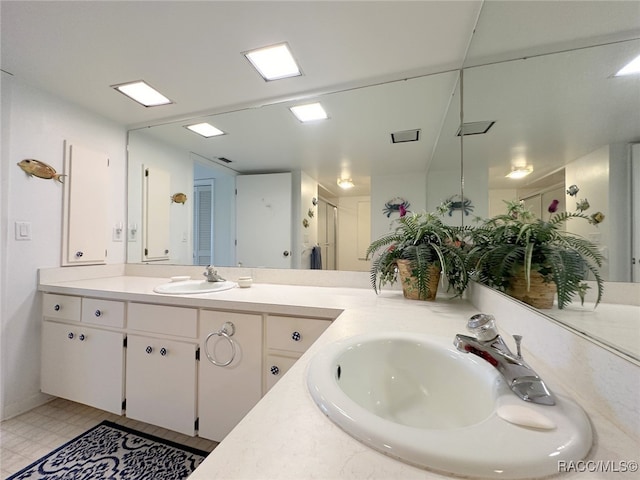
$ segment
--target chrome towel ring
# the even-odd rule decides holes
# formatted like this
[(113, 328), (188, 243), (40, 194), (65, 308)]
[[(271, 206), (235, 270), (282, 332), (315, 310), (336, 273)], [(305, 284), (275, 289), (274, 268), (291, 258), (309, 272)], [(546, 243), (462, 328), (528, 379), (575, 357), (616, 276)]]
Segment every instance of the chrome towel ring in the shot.
[[(230, 365), (236, 357), (236, 347), (235, 343), (231, 337), (235, 332), (235, 325), (231, 322), (225, 322), (219, 331), (211, 332), (206, 338), (204, 347), (206, 355), (209, 361), (216, 366), (223, 367)], [(209, 352), (209, 346), (208, 348), (209, 340), (214, 336), (219, 336), (225, 338), (229, 343), (231, 347), (231, 356), (229, 360), (225, 362), (218, 362), (214, 356), (214, 355)]]

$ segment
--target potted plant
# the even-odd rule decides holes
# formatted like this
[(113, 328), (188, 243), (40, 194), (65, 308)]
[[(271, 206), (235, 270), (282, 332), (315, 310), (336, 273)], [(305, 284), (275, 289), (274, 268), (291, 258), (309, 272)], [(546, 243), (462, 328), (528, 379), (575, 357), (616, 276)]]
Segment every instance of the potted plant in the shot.
[(586, 239), (563, 229), (566, 222), (575, 219), (582, 219), (596, 225), (605, 217), (599, 212), (590, 216), (584, 213), (590, 207), (586, 200), (579, 202), (575, 212), (556, 212), (558, 201), (554, 200), (548, 209), (550, 216), (547, 221), (537, 218), (521, 202), (507, 202), (507, 212), (484, 221), (472, 231), (472, 246), (468, 255), (468, 269), (473, 272), (472, 276), (480, 282), (496, 288), (537, 308), (551, 308), (557, 293), (558, 308), (563, 309), (577, 293), (583, 301), (587, 285), (584, 281), (590, 271), (597, 284), (598, 292), (596, 305), (602, 300), (603, 282), (599, 272), (603, 258), (596, 245)]
[(447, 210), (447, 205), (441, 205), (435, 213), (426, 212), (401, 214), (395, 229), (372, 242), (367, 249), (366, 259), (373, 258), (371, 269), (371, 284), (376, 292), (385, 284), (393, 284), (400, 278), (404, 296), (411, 299), (434, 300), (441, 274), (447, 278), (450, 290), (454, 291), (458, 297), (464, 292), (468, 282), (463, 246), (460, 235), (464, 231), (458, 227), (448, 226), (440, 219)]

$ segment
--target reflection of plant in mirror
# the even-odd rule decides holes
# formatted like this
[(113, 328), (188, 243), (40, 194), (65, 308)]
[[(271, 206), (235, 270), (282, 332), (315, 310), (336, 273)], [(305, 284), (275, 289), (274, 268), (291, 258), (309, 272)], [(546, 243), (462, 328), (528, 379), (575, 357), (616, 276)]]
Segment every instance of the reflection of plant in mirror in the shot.
[(457, 296), (461, 295), (467, 287), (468, 279), (463, 248), (462, 235), (467, 229), (447, 225), (442, 222), (441, 218), (448, 209), (448, 204), (443, 204), (435, 213), (427, 212), (407, 214), (395, 220), (398, 227), (371, 243), (366, 252), (366, 258), (370, 259), (377, 253), (371, 265), (371, 285), (377, 293), (383, 285), (396, 283), (398, 276), (397, 261), (408, 260), (412, 274), (416, 279), (419, 298), (428, 298), (429, 283), (432, 272), (428, 266), (435, 265), (448, 279), (449, 289), (453, 289)]
[(579, 235), (560, 229), (567, 221), (581, 218), (594, 225), (598, 222), (584, 212), (590, 206), (586, 200), (578, 202), (576, 212), (556, 212), (558, 202), (554, 200), (549, 207), (550, 218), (546, 221), (535, 218), (534, 214), (521, 202), (507, 202), (507, 212), (485, 220), (477, 227), (472, 230), (473, 246), (468, 255), (468, 266), (477, 280), (488, 285), (509, 293), (517, 281), (518, 273), (523, 274), (526, 281), (526, 290), (529, 291), (533, 274), (540, 274), (544, 283), (555, 284), (557, 291), (558, 307), (561, 309), (571, 302), (572, 297), (577, 293), (582, 299), (588, 287), (584, 282), (589, 272), (594, 276), (598, 289), (596, 305), (600, 302), (603, 290), (603, 281), (599, 272), (603, 259), (595, 244)]

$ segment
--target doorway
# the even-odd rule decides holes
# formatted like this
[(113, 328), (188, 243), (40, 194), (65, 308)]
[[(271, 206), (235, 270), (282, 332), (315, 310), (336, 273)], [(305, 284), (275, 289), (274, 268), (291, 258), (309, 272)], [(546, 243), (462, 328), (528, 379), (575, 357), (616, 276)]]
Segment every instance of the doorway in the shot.
[(321, 248), (322, 264), (322, 268), (326, 270), (336, 270), (337, 266), (337, 258), (336, 251), (337, 239), (338, 211), (337, 206), (324, 199), (320, 198), (318, 201), (318, 243)]
[(214, 179), (203, 179), (194, 181), (194, 194), (193, 249), (193, 264), (206, 266), (213, 264), (214, 241), (213, 221), (214, 203)]

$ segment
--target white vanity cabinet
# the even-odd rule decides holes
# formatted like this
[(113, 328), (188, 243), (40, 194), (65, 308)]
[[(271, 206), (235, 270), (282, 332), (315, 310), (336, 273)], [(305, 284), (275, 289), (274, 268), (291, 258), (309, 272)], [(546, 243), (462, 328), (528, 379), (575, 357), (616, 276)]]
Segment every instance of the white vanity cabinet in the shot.
[(268, 391), (289, 369), (297, 360), (326, 329), (331, 324), (330, 320), (322, 319), (269, 315), (266, 320), (266, 361), (264, 373), (265, 390)]
[(242, 313), (202, 310), (200, 314), (200, 355), (198, 396), (199, 436), (220, 442), (262, 397), (262, 362), (263, 316), (259, 314)]
[(143, 303), (134, 299), (120, 300), (116, 293), (112, 300), (51, 293), (43, 293), (42, 392), (82, 403), (191, 436), (197, 435), (220, 442), (300, 357), (331, 323), (332, 319), (266, 313), (252, 306), (245, 312), (237, 305), (232, 308), (215, 310), (204, 305), (190, 306)]
[(41, 378), (41, 390), (46, 393), (88, 405), (118, 414), (122, 414), (124, 358), (124, 332), (107, 330), (93, 310), (95, 321), (90, 324), (83, 321), (84, 301), (92, 309), (96, 308), (110, 313), (109, 318), (112, 323), (122, 326), (124, 322), (123, 314), (124, 308), (122, 302), (111, 302), (60, 295), (45, 294), (43, 298), (43, 316)]
[(198, 341), (197, 336), (197, 309), (159, 305), (129, 303), (127, 309), (128, 331), (126, 361), (126, 416), (193, 436), (196, 430), (196, 383)]

